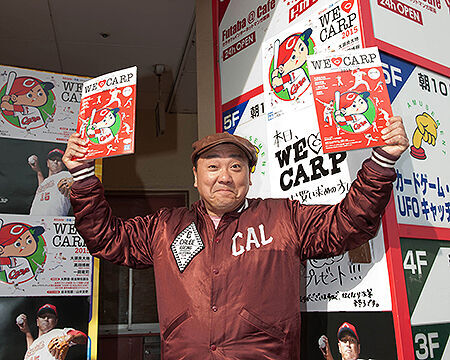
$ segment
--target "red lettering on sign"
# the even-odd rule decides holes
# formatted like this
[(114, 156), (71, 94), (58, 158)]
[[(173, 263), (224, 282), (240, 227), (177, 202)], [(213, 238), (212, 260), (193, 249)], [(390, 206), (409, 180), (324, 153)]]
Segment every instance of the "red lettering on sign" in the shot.
[(224, 61), (237, 54), (238, 53), (251, 45), (256, 42), (256, 34), (257, 33), (253, 32), (238, 42), (223, 50), (223, 59)]
[(16, 279), (20, 276), (24, 275), (31, 270), (28, 268), (24, 268), (26, 269), (19, 269), (18, 271), (14, 270), (10, 272), (9, 277), (11, 279)]
[(301, 86), (305, 83), (306, 79), (307, 78), (303, 78), (297, 83), (292, 85), (291, 90), (291, 94), (295, 94)]
[(397, 0), (378, 0), (378, 5), (404, 17), (421, 25), (423, 25), (422, 16), (420, 11), (409, 6)]
[(38, 116), (34, 116), (36, 117), (24, 117), (22, 120), (22, 124), (24, 125), (28, 125), (33, 122), (36, 122), (40, 120), (40, 117)]
[(364, 126), (365, 124), (365, 122), (361, 122), (354, 124), (353, 128), (356, 130), (357, 130)]
[(292, 6), (289, 10), (289, 23), (296, 19), (299, 16), (304, 12), (309, 9), (312, 5), (316, 3), (318, 0), (303, 0)]

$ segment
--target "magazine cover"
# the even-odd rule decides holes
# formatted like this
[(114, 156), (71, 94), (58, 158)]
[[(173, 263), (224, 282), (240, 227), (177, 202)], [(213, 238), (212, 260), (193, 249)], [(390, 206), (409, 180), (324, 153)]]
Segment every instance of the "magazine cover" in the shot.
[(385, 145), (381, 137), (381, 130), (386, 127), (387, 120), (393, 115), (378, 51), (376, 47), (362, 49), (309, 56), (307, 61), (310, 73), (315, 106), (319, 124), (324, 153), (350, 150)]
[(88, 154), (82, 159), (94, 159), (134, 153), (134, 139), (136, 92), (137, 68), (132, 67), (97, 77), (83, 83), (81, 102), (77, 126), (77, 132), (84, 138), (88, 140)]

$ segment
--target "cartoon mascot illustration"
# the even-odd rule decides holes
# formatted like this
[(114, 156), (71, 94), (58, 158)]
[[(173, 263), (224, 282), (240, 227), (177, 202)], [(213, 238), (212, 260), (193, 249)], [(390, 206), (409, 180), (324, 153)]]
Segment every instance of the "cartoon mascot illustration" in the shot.
[(354, 91), (350, 91), (342, 93), (335, 91), (335, 104), (334, 117), (336, 122), (342, 129), (352, 133), (360, 133), (369, 129), (374, 121), (376, 113), (375, 107), (370, 97), (370, 92), (365, 92), (359, 93)]
[(119, 108), (109, 109), (111, 108), (103, 108), (99, 110), (94, 109), (91, 115), (89, 122), (87, 126), (86, 134), (90, 141), (94, 143), (100, 144), (104, 144), (112, 141), (119, 131), (121, 125), (121, 121), (119, 113)]
[[(40, 127), (45, 124), (45, 120), (41, 111), (45, 112), (43, 108), (45, 107), (50, 97), (50, 90), (54, 88), (54, 84), (50, 82), (43, 82), (33, 77), (27, 76), (17, 77), (16, 73), (12, 71), (8, 74), (8, 79), (4, 93), (1, 99), (1, 108), (2, 112), (9, 122), (18, 127), (28, 130)], [(52, 102), (49, 107), (53, 106)], [(54, 98), (52, 93), (52, 100)]]
[(10, 223), (3, 226), (3, 222), (0, 218), (0, 274), (4, 275), (1, 278), (7, 283), (17, 285), (34, 278), (34, 272), (33, 267), (27, 258), (35, 253), (38, 247), (40, 237), (44, 232), (43, 226), (31, 226), (21, 223)]
[(412, 144), (410, 148), (410, 152), (411, 156), (417, 159), (422, 160), (426, 159), (425, 151), (422, 147), (422, 140), (435, 147), (437, 135), (437, 130), (438, 126), (435, 120), (427, 113), (423, 112), (422, 114), (416, 116), (415, 120), (416, 120), (417, 127), (413, 134), (412, 140)]
[(294, 34), (285, 39), (282, 43), (277, 39), (274, 44), (274, 55), (270, 70), (270, 82), (273, 90), (278, 97), (285, 100), (292, 100), (304, 93), (310, 84), (310, 78), (306, 63), (306, 56), (314, 53), (314, 43), (311, 37), (312, 29), (308, 28), (301, 34)]

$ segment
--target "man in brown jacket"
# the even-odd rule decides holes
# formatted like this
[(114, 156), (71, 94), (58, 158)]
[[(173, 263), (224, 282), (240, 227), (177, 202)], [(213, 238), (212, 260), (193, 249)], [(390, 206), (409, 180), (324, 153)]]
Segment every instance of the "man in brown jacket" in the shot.
[(114, 217), (104, 197), (102, 185), (94, 175), (93, 164), (76, 160), (84, 155), (86, 142), (77, 134), (71, 136), (63, 159), (74, 178), (71, 197), (77, 227), (92, 254), (116, 263), (136, 268), (154, 266), (156, 282), (161, 338), (161, 359), (269, 359), (300, 359), (300, 264), (304, 259), (330, 257), (359, 246), (374, 236), (378, 230), (381, 215), (389, 200), (395, 175), (394, 163), (409, 145), (401, 119), (393, 117), (383, 136), (388, 146), (373, 151), (372, 157), (364, 162), (346, 197), (337, 205), (306, 205), (286, 199), (246, 199), (251, 182), (250, 171), (257, 161), (255, 148), (245, 139), (224, 133), (211, 135), (194, 142), (192, 158), (195, 183), (201, 199), (190, 208), (163, 209), (153, 215), (125, 220)]

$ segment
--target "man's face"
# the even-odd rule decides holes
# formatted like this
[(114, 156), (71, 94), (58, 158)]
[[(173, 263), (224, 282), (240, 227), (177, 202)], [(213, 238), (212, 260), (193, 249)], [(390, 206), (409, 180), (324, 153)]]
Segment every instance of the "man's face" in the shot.
[(40, 332), (44, 334), (56, 327), (58, 321), (56, 315), (52, 313), (48, 312), (42, 314), (37, 317), (37, 327), (39, 328)]
[(248, 159), (242, 150), (233, 144), (220, 144), (202, 154), (199, 158), (197, 163), (197, 167), (193, 169), (195, 180), (194, 185), (198, 190), (200, 196), (203, 200), (207, 210), (210, 215), (221, 216), (225, 213), (237, 209), (243, 202), (251, 185)]
[(37, 249), (37, 244), (35, 240), (31, 234), (29, 230), (27, 230), (12, 244), (4, 246), (2, 249), (1, 256), (4, 257), (24, 257), (32, 255)]
[(19, 95), (18, 94), (16, 103), (19, 105), (25, 105), (37, 107), (44, 105), (47, 101), (47, 96), (45, 92), (42, 88), (41, 85), (37, 85), (25, 94), (21, 95)]
[(47, 160), (47, 165), (50, 172), (54, 174), (58, 173), (64, 170), (64, 163), (63, 163), (61, 158), (59, 157), (53, 157)]
[(343, 360), (354, 360), (358, 359), (360, 352), (360, 345), (355, 337), (349, 334), (345, 334), (345, 335), (341, 337), (338, 341), (338, 345), (339, 351)]

